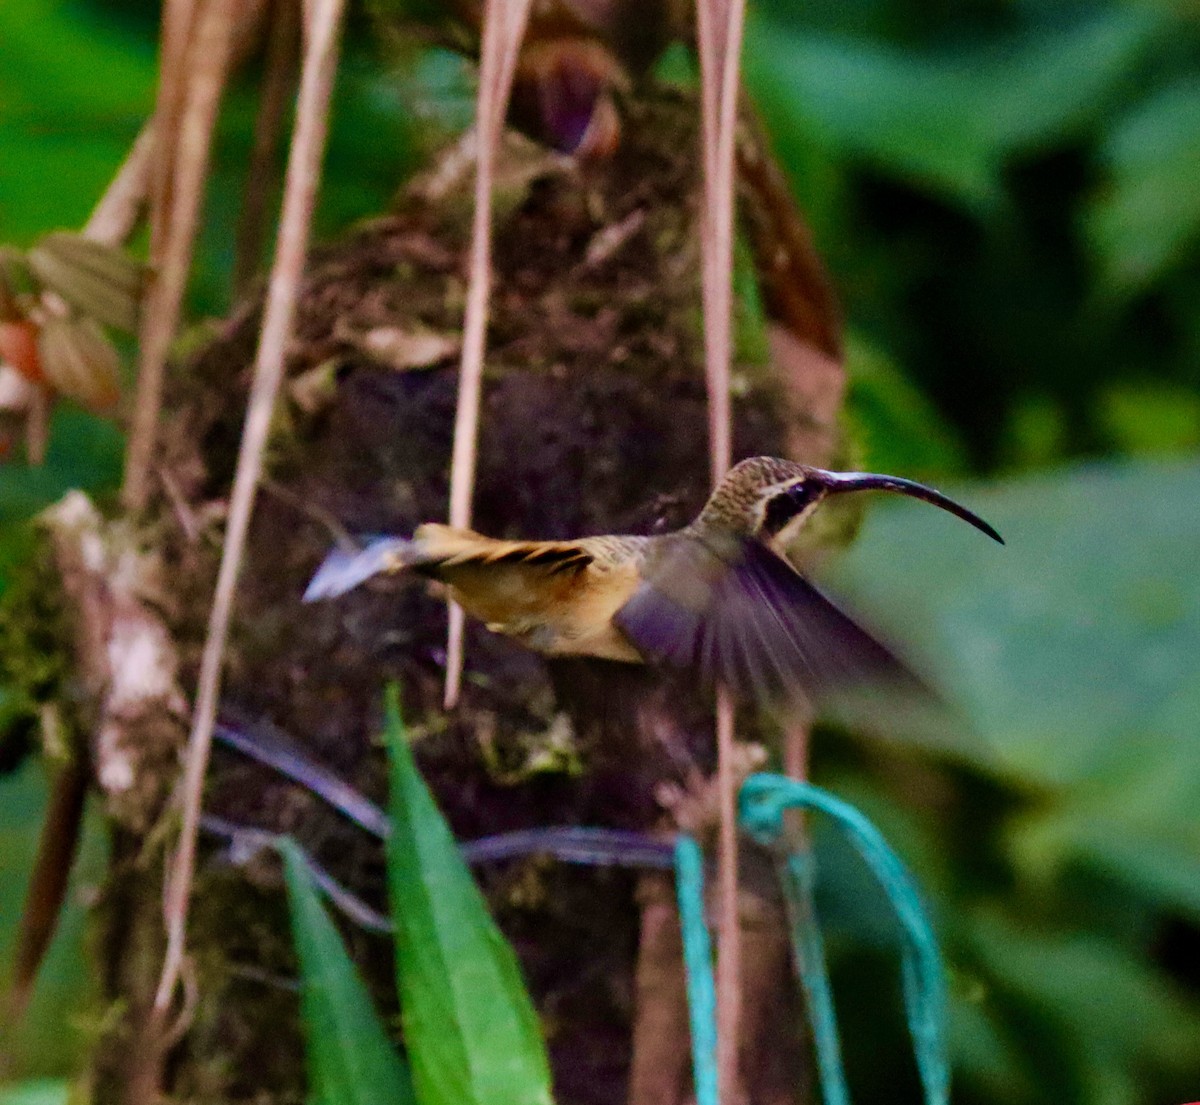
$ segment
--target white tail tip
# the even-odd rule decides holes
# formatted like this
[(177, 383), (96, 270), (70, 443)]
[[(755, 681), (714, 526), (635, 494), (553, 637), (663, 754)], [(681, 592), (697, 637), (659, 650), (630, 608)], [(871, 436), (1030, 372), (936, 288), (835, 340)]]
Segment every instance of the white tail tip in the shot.
[(403, 553), (410, 543), (406, 539), (395, 537), (379, 537), (369, 540), (361, 550), (351, 552), (337, 547), (330, 552), (310, 581), (301, 601), (310, 602), (337, 597), (353, 589), (379, 573), (395, 569), (403, 564)]

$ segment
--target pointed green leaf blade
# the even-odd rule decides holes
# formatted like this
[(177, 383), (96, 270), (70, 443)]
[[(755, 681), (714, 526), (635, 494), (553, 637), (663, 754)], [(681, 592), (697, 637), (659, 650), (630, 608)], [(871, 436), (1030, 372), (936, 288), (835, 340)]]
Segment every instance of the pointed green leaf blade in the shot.
[(282, 847), (293, 931), (302, 975), (302, 1016), (307, 1042), (311, 1105), (416, 1105), (410, 1075), (375, 1011), (369, 995), (321, 903), (299, 849), (289, 840)]
[(1195, 568), (1200, 539), (1200, 462), (1189, 460), (1093, 463), (950, 492), (995, 525), (1009, 543), (998, 547), (944, 513), (894, 501), (874, 508), (854, 549), (825, 578), (868, 620), (902, 644), (965, 711), (983, 740), (957, 747), (960, 758), (1001, 775), (1041, 799), (1012, 825), (1008, 844), (1024, 873), (1047, 882), (1069, 864), (1082, 863), (1193, 916), (1200, 916), (1200, 762), (1196, 720), (1200, 713), (1200, 577)]
[(812, 160), (800, 151), (805, 144), (822, 146), (981, 212), (996, 208), (1003, 195), (1001, 170), (1012, 158), (1043, 149), (1092, 125), (1151, 49), (1173, 31), (1172, 19), (1147, 7), (1115, 6), (1053, 28), (985, 40), (974, 46), (928, 52), (863, 37), (804, 31), (794, 19), (751, 14), (746, 27), (746, 78), (788, 165)]
[(397, 926), (396, 960), (406, 1042), (411, 1056), (414, 1083), (421, 1105), (547, 1105), (552, 1100), (549, 1069), (538, 1020), (512, 949), (492, 921), (483, 898), (461, 858), (455, 840), (413, 763), (393, 686), (387, 700), (387, 736), (391, 759), (391, 813), (393, 829), (387, 853), (392, 912)]

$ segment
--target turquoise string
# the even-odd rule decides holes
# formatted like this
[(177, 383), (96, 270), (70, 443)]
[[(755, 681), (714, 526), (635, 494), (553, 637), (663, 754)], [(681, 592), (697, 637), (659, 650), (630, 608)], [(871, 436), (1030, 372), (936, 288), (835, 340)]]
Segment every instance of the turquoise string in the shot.
[(704, 915), (704, 880), (702, 851), (694, 839), (681, 833), (677, 838), (674, 851), (677, 897), (681, 921), (693, 1059), (693, 1079), (697, 1105), (718, 1105), (718, 1075), (716, 1059), (717, 1032), (715, 987), (710, 939)]
[[(858, 851), (883, 887), (901, 924), (903, 938), (901, 967), (906, 1014), (927, 1105), (948, 1105), (950, 1079), (946, 1037), (947, 991), (941, 960), (931, 926), (916, 885), (904, 865), (872, 823), (854, 807), (815, 786), (775, 775), (759, 774), (746, 779), (739, 796), (739, 820), (743, 828), (760, 843), (776, 844), (783, 836), (783, 813), (790, 808), (814, 808), (830, 816)], [(814, 1034), (837, 1029), (814, 1024)], [(822, 1070), (827, 1103), (831, 1101)], [(832, 1004), (827, 1011), (832, 1022)]]
[(822, 934), (817, 918), (814, 899), (815, 867), (811, 853), (792, 852), (786, 856), (780, 871), (791, 931), (794, 965), (804, 993), (812, 1032), (824, 1105), (849, 1105), (850, 1099), (843, 1066), (835, 1011)]
[[(816, 809), (830, 816), (859, 852), (883, 887), (899, 920), (903, 937), (901, 966), (906, 1015), (927, 1105), (948, 1105), (950, 1076), (946, 1042), (947, 992), (940, 956), (917, 886), (903, 864), (872, 823), (854, 807), (815, 786), (775, 775), (757, 774), (747, 779), (739, 795), (739, 821), (744, 830), (763, 845), (777, 847), (784, 836), (783, 812), (795, 807)], [(814, 872), (811, 855), (790, 853), (781, 867), (781, 879), (788, 908), (797, 971), (805, 992), (825, 1105), (850, 1105), (823, 942), (814, 907)], [(674, 850), (692, 1040), (694, 1080), (697, 1105), (719, 1105), (716, 1060), (716, 1004), (711, 945), (704, 915), (703, 855), (696, 841), (681, 833)]]

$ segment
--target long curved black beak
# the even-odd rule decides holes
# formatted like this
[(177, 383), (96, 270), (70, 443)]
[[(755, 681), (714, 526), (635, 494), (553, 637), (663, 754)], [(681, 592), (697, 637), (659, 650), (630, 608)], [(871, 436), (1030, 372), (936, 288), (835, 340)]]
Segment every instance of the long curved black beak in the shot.
[(881, 490), (894, 492), (919, 499), (939, 507), (966, 521), (999, 543), (1004, 544), (1003, 538), (993, 527), (977, 515), (943, 494), (925, 485), (899, 477), (859, 472), (845, 473), (816, 470), (814, 474), (830, 494), (854, 491)]

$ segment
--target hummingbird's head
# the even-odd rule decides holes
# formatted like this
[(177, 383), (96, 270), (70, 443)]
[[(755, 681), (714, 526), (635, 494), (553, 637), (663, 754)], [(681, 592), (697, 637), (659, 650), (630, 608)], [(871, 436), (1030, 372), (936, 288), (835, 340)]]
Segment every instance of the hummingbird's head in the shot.
[(754, 457), (741, 461), (729, 471), (715, 490), (698, 519), (698, 524), (717, 526), (745, 537), (755, 537), (784, 546), (792, 539), (822, 501), (829, 495), (853, 491), (874, 490), (892, 491), (929, 502), (965, 520), (998, 542), (1004, 543), (997, 531), (981, 518), (941, 493), (925, 485), (898, 477), (859, 472), (837, 473), (778, 458)]

